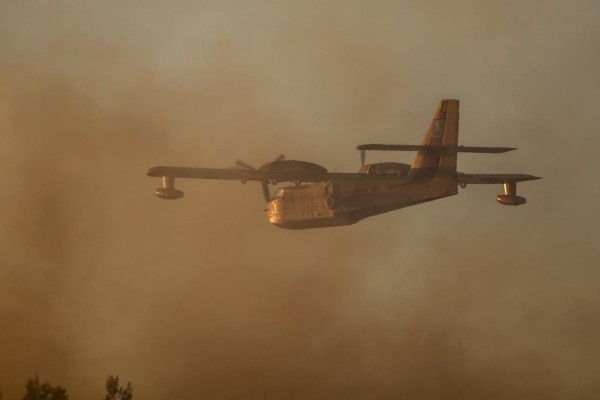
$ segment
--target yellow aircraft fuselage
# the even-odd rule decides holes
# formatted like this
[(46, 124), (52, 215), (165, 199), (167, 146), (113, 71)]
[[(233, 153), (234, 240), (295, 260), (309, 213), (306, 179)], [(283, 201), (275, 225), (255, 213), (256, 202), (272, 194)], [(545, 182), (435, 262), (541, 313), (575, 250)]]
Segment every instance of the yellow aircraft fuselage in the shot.
[(308, 184), (287, 186), (277, 190), (265, 209), (266, 215), (270, 223), (282, 228), (297, 229), (350, 225), (368, 217), (429, 201), (457, 194), (458, 181), (456, 172), (430, 176), (397, 178), (393, 180), (386, 179), (358, 182), (333, 182), (327, 181)]

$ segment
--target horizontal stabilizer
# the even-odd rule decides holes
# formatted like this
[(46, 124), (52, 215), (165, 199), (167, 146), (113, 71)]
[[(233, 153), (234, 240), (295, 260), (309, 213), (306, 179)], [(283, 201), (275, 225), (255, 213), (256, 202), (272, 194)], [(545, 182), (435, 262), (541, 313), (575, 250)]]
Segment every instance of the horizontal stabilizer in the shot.
[(524, 174), (468, 174), (458, 173), (458, 179), (459, 183), (464, 184), (497, 184), (514, 183), (532, 180), (542, 179), (536, 176)]
[(516, 150), (516, 148), (506, 147), (488, 147), (466, 146), (446, 146), (442, 145), (438, 146), (434, 145), (397, 145), (375, 144), (364, 144), (356, 147), (359, 150), (372, 150), (395, 151), (410, 151), (433, 152), (457, 152), (480, 153), (504, 153), (509, 151)]

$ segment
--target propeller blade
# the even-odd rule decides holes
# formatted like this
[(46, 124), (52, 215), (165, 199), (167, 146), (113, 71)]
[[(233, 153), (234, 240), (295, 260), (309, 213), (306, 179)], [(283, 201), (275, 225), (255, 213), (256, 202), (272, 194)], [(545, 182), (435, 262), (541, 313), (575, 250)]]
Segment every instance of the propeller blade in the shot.
[[(266, 202), (269, 202), (271, 199), (270, 188), (269, 190), (268, 182), (262, 182), (262, 185), (263, 195)], [(257, 169), (243, 161), (239, 160), (236, 160), (236, 166), (244, 169), (249, 170), (257, 171)], [(284, 154), (280, 154), (274, 161), (275, 162), (283, 160), (286, 156)]]
[[(263, 195), (266, 202), (269, 202), (271, 199), (270, 188), (269, 190), (268, 182), (262, 182), (262, 185)], [(273, 160), (273, 162), (277, 162), (282, 160), (286, 158), (284, 154), (281, 154)]]
[(240, 160), (236, 160), (236, 166), (249, 170), (253, 170), (256, 171), (256, 168)]
[(270, 193), (269, 187), (267, 182), (262, 182), (262, 188), (265, 201), (265, 202), (269, 202), (271, 198)]

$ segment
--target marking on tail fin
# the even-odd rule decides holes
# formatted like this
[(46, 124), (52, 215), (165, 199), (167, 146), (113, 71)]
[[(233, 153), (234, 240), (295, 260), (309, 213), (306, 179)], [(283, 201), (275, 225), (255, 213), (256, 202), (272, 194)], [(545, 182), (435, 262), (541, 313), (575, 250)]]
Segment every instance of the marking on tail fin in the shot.
[(443, 134), (445, 126), (445, 120), (440, 119), (434, 121), (434, 128), (433, 132), (434, 136), (440, 136)]

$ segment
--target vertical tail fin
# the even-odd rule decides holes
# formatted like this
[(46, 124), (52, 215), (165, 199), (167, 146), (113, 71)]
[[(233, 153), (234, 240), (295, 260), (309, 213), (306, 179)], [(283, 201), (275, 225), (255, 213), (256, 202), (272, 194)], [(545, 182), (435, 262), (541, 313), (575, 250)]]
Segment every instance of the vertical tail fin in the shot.
[[(459, 100), (442, 100), (439, 104), (421, 145), (442, 146), (458, 146), (459, 112)], [(422, 173), (431, 174), (436, 172), (436, 170), (452, 171), (456, 171), (457, 163), (457, 151), (419, 151), (414, 160), (411, 167), (411, 173)]]

